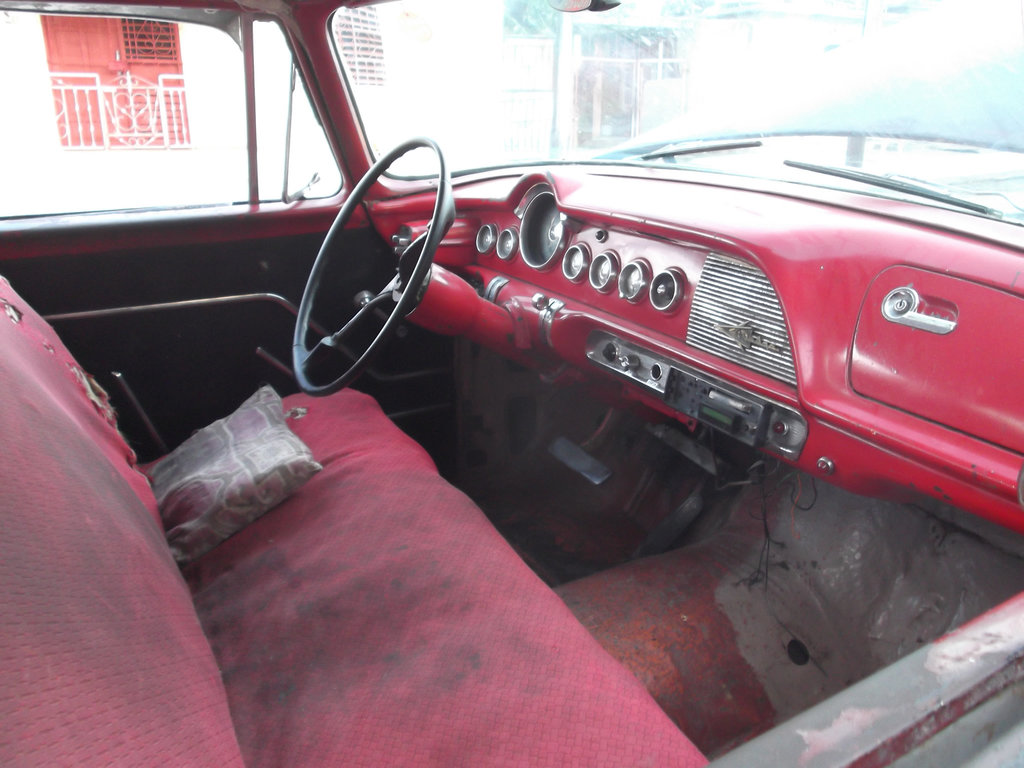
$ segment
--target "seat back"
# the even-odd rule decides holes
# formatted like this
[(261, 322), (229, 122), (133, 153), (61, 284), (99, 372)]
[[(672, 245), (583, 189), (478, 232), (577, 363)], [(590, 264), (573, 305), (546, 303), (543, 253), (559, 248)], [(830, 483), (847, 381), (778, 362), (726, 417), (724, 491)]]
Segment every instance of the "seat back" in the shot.
[(241, 765), (241, 759), (217, 665), (199, 624), (188, 591), (168, 551), (146, 480), (133, 466), (134, 456), (116, 429), (103, 393), (92, 385), (50, 327), (0, 277), (0, 430), (4, 449), (0, 461), (0, 737), (0, 765)]

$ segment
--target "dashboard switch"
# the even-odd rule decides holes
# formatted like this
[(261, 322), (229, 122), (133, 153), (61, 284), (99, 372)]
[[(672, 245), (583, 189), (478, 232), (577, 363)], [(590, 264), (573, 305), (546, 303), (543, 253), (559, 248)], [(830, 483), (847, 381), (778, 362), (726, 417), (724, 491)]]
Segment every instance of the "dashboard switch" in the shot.
[[(798, 459), (808, 435), (807, 423), (803, 417), (790, 406), (771, 401), (678, 360), (666, 357), (601, 330), (594, 330), (588, 338), (586, 356), (590, 361), (658, 397), (681, 417), (701, 422), (731, 436), (746, 445), (767, 450), (791, 460)], [(827, 473), (832, 461), (827, 466), (818, 468)]]
[(635, 371), (641, 367), (641, 360), (639, 356), (635, 354), (622, 354), (617, 361), (621, 369), (628, 372)]

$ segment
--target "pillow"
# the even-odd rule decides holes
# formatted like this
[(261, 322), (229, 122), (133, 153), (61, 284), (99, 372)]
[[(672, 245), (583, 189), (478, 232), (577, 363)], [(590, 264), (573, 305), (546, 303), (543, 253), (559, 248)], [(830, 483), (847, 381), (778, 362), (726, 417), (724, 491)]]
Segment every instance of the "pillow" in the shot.
[(247, 400), (232, 414), (195, 433), (149, 471), (152, 484), (173, 556), (182, 565), (195, 559), (258, 518), (285, 499), (322, 468), (313, 458), (311, 451), (286, 425), (280, 396), (267, 384)]

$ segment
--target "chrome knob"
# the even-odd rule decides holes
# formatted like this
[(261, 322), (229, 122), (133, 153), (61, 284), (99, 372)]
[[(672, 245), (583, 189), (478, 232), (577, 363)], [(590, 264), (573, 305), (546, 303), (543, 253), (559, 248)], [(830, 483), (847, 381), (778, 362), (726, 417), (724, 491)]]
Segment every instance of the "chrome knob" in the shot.
[(635, 354), (625, 354), (618, 357), (617, 362), (620, 368), (624, 371), (629, 372), (637, 370), (641, 365), (641, 359)]

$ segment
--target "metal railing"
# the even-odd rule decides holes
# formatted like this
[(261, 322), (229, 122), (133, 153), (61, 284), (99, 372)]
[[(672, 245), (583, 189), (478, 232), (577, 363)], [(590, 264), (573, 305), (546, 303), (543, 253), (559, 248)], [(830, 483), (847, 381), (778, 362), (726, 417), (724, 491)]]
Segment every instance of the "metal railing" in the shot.
[(184, 76), (169, 74), (159, 75), (156, 85), (128, 73), (118, 76), (112, 84), (102, 84), (98, 75), (94, 73), (51, 72), (51, 84), (61, 145), (71, 149), (187, 148), (191, 146)]

